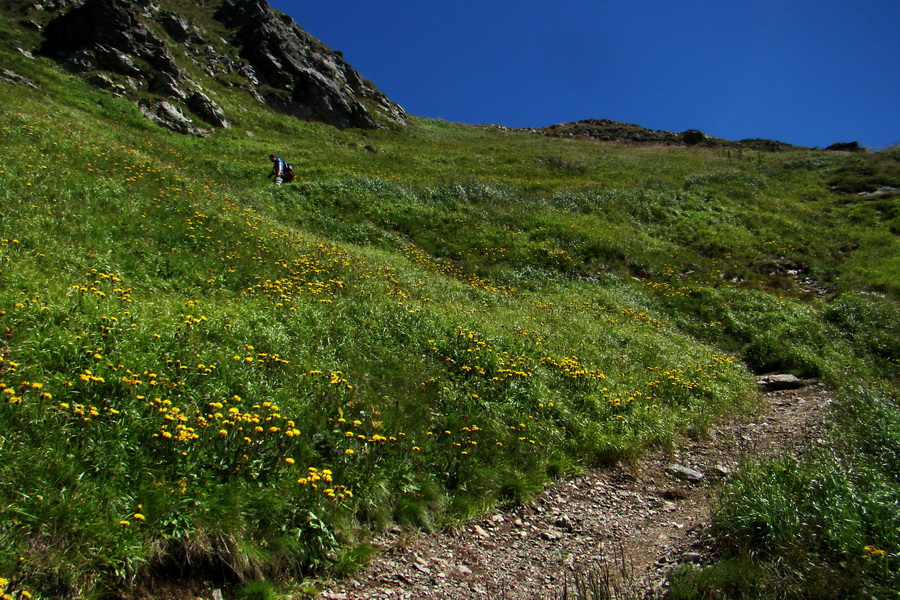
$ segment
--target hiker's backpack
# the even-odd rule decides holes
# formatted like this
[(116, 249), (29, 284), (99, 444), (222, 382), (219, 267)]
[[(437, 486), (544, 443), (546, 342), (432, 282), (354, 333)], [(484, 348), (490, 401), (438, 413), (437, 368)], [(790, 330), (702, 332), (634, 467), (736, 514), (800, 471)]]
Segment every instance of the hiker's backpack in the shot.
[(292, 182), (295, 176), (291, 165), (285, 161), (284, 164), (284, 171), (283, 178), (285, 182)]

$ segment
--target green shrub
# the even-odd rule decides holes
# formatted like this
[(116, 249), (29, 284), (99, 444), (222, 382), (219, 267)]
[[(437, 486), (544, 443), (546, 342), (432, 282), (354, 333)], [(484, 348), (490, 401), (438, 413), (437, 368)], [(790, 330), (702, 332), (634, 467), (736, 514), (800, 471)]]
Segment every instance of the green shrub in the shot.
[(726, 483), (715, 502), (713, 520), (722, 559), (710, 567), (676, 574), (673, 597), (715, 597), (717, 593), (729, 598), (758, 597), (785, 598), (849, 598), (880, 597), (900, 584), (900, 546), (896, 535), (900, 522), (896, 508), (900, 499), (900, 480), (897, 467), (900, 437), (895, 400), (862, 388), (847, 389), (840, 401), (842, 431), (836, 450), (825, 448), (809, 450), (799, 458), (783, 457), (757, 465), (748, 465), (734, 478)]

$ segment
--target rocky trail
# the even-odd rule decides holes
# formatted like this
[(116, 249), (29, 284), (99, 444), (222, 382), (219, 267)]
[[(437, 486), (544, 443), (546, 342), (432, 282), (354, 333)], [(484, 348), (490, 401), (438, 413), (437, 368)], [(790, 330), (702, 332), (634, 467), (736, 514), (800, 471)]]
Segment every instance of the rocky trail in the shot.
[[(701, 437), (682, 439), (673, 453), (655, 452), (637, 464), (593, 469), (547, 488), (527, 504), (494, 512), (481, 520), (429, 535), (417, 535), (395, 528), (373, 541), (380, 552), (370, 565), (347, 580), (337, 582), (319, 596), (324, 600), (439, 599), (492, 599), (515, 600), (560, 598), (577, 573), (609, 574), (623, 598), (657, 597), (666, 584), (666, 574), (680, 562), (702, 563), (709, 554), (710, 493), (746, 459), (757, 459), (785, 452), (799, 455), (809, 443), (817, 443), (824, 434), (823, 416), (832, 397), (822, 383), (760, 379), (765, 399), (755, 414), (722, 421)], [(788, 386), (794, 389), (771, 389)]]

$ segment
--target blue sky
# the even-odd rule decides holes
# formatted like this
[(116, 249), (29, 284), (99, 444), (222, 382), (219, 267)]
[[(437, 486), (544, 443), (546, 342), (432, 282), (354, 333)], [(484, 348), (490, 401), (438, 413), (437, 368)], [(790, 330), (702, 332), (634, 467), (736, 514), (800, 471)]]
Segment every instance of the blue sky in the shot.
[(301, 27), (333, 49), (342, 50), (348, 63), (411, 114), (457, 122), (532, 127), (591, 118), (606, 118), (676, 132), (694, 128), (723, 139), (766, 138), (814, 148), (851, 140), (876, 149), (900, 143), (900, 0), (415, 0), (333, 0), (329, 2), (270, 0), (270, 5), (291, 15)]

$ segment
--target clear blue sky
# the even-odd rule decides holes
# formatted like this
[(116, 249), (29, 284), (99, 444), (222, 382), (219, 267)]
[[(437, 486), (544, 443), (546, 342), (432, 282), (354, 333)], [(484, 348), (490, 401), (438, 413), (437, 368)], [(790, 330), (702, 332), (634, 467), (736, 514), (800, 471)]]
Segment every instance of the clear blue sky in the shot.
[(900, 0), (333, 0), (329, 2), (270, 0), (270, 5), (291, 15), (301, 27), (333, 49), (342, 50), (348, 63), (411, 114), (463, 123), (489, 123), (517, 127), (536, 127), (591, 118), (605, 118), (676, 132), (694, 128), (725, 139), (766, 138), (814, 148), (851, 140), (876, 149), (900, 143)]

